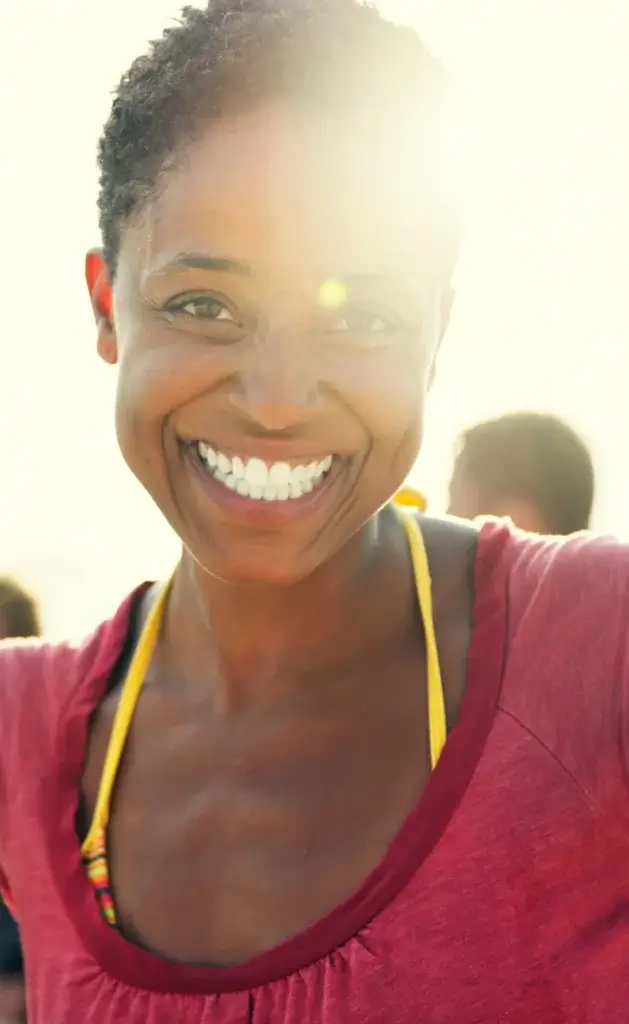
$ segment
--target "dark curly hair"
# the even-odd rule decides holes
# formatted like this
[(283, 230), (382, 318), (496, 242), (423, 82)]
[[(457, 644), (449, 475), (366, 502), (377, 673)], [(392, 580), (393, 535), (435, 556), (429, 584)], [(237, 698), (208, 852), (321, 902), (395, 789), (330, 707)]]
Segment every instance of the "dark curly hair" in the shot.
[[(184, 7), (179, 21), (164, 32), (122, 77), (99, 146), (100, 189), (99, 208), (104, 255), (113, 275), (123, 226), (154, 194), (161, 178), (175, 163), (181, 147), (198, 136), (208, 122), (224, 113), (249, 109), (257, 103), (280, 98), (299, 105), (304, 112), (322, 111), (341, 129), (351, 122), (380, 154), (390, 146), (392, 173), (399, 173), (402, 146), (406, 158), (409, 136), (421, 143), (416, 173), (419, 180), (426, 176), (426, 153), (437, 148), (441, 109), (448, 90), (448, 79), (440, 63), (430, 55), (412, 29), (385, 21), (374, 7), (355, 0), (210, 0), (205, 8)], [(435, 193), (439, 176), (433, 167), (427, 189), (434, 208), (448, 206)], [(446, 244), (451, 240), (453, 223), (436, 228)]]

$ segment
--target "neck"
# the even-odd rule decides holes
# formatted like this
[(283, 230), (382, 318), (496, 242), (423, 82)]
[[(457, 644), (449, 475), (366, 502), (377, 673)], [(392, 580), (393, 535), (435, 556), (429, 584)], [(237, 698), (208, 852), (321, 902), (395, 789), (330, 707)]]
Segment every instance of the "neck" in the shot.
[[(261, 699), (271, 699), (308, 676), (328, 673), (348, 662), (357, 652), (365, 650), (365, 637), (374, 648), (386, 642), (386, 635), (399, 625), (400, 601), (408, 604), (414, 597), (406, 541), (395, 512), (385, 511), (368, 523), (341, 551), (307, 578), (290, 586), (227, 583), (205, 573), (188, 555), (184, 555), (173, 584), (164, 631), (165, 656), (170, 663), (170, 673), (198, 688), (211, 679), (211, 688), (222, 704), (240, 704)], [(400, 586), (400, 566), (405, 564), (407, 573)]]

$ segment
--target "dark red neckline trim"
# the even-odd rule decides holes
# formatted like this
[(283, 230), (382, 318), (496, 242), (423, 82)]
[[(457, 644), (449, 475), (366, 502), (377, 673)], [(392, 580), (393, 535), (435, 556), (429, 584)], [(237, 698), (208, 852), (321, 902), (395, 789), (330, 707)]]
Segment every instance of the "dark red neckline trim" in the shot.
[(104, 693), (127, 636), (130, 617), (143, 587), (130, 596), (93, 642), (99, 647), (87, 678), (77, 685), (60, 725), (55, 766), (41, 793), (51, 871), (68, 914), (83, 945), (103, 971), (132, 987), (172, 994), (208, 994), (251, 989), (288, 976), (337, 950), (376, 917), (405, 887), (437, 843), (465, 793), (479, 761), (495, 715), (502, 679), (506, 626), (506, 560), (501, 557), (509, 537), (509, 528), (490, 522), (481, 531), (475, 565), (474, 629), (468, 661), (467, 687), (457, 723), (419, 801), (396, 836), (383, 860), (353, 895), (308, 930), (243, 965), (226, 968), (182, 965), (165, 959), (130, 942), (103, 921), (92, 886), (83, 869), (75, 823), (89, 718)]

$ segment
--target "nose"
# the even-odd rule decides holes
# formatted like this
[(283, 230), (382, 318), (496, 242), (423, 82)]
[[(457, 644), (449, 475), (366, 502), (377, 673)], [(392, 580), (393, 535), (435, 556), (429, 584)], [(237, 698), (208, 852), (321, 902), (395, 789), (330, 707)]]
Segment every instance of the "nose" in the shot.
[(238, 411), (253, 424), (266, 432), (281, 432), (303, 425), (313, 418), (321, 402), (320, 385), (317, 377), (314, 353), (302, 329), (269, 325), (264, 329), (260, 329), (248, 346), (247, 354), (231, 398)]

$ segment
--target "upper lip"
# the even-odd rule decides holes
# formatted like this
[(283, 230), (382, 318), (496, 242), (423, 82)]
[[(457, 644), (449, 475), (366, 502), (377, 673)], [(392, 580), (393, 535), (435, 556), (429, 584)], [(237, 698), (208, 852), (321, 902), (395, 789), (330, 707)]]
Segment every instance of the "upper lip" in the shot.
[(289, 445), (285, 441), (254, 439), (243, 441), (241, 445), (221, 442), (204, 437), (194, 438), (191, 443), (204, 443), (216, 451), (222, 452), (229, 457), (238, 456), (244, 460), (252, 458), (257, 458), (267, 463), (284, 462), (294, 465), (305, 464), (323, 460), (329, 456), (337, 454), (331, 449), (308, 449), (303, 446), (298, 447)]

